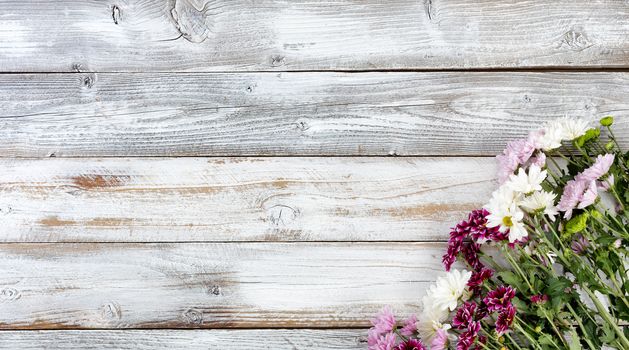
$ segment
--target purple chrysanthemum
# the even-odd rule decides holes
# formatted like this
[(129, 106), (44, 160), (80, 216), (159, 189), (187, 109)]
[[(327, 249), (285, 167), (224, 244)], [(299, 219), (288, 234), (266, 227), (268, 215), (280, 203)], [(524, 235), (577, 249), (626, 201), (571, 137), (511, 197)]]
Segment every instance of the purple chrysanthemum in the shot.
[(578, 255), (582, 255), (585, 252), (589, 246), (589, 241), (584, 236), (580, 235), (571, 243), (571, 247), (572, 251)]
[(414, 339), (410, 339), (406, 341), (398, 345), (399, 346), (395, 349), (398, 350), (426, 350), (425, 346), (423, 344), (420, 340)]
[(506, 333), (510, 328), (512, 324), (515, 317), (516, 310), (514, 306), (510, 304), (510, 306), (502, 310), (503, 311), (499, 314), (495, 324), (497, 333), (502, 334)]
[(468, 327), (474, 321), (475, 317), (475, 313), (477, 308), (477, 304), (473, 302), (468, 301), (463, 304), (457, 311), (452, 321), (453, 326), (459, 329), (463, 329)]
[(493, 270), (487, 268), (483, 268), (478, 271), (473, 272), (471, 277), (467, 284), (470, 289), (475, 292), (480, 291), (480, 288), (484, 282), (493, 276)]
[(483, 300), (487, 307), (488, 311), (494, 311), (501, 310), (507, 308), (511, 306), (511, 301), (515, 296), (515, 289), (509, 286), (500, 285), (494, 290), (490, 291), (487, 295)]

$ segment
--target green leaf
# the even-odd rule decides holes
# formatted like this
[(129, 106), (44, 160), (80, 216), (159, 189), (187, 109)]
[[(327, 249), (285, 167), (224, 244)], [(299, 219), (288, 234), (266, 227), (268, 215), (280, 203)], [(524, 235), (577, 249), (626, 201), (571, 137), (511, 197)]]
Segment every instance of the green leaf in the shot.
[(572, 282), (564, 277), (553, 277), (548, 280), (546, 290), (546, 294), (552, 298), (550, 299), (556, 298), (560, 298), (566, 295), (566, 288), (572, 286)]
[(522, 286), (522, 282), (523, 282), (520, 277), (513, 272), (509, 271), (504, 271), (497, 274), (505, 283), (514, 287), (518, 290), (523, 290)]
[(580, 338), (576, 331), (573, 329), (571, 329), (570, 333), (570, 337), (569, 350), (581, 350), (582, 348), (580, 341)]

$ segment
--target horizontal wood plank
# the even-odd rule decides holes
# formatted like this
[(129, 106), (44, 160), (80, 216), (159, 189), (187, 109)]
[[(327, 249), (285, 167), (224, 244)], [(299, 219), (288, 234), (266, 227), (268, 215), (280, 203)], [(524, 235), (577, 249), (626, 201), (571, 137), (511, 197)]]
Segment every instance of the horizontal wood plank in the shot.
[(117, 350), (131, 350), (178, 349), (201, 350), (215, 349), (228, 350), (256, 350), (263, 348), (274, 350), (308, 350), (312, 349), (343, 350), (353, 350), (366, 349), (366, 330), (362, 329), (316, 330), (294, 329), (288, 330), (233, 330), (85, 330), (77, 331), (73, 330), (55, 331), (0, 331), (0, 349), (13, 350), (17, 349), (78, 350), (106, 349)]
[(463, 0), (317, 1), (174, 0), (124, 1), (117, 0), (95, 1), (62, 0), (37, 2), (37, 11), (33, 11), (33, 3), (19, 0), (2, 0), (0, 22), (0, 70), (13, 72), (134, 71), (355, 70), (382, 69), (546, 67), (629, 67), (629, 6), (623, 0), (558, 0), (550, 2), (539, 0), (496, 0), (474, 1)]
[(0, 157), (133, 156), (335, 155), (494, 155), (500, 152), (508, 141), (525, 134), (545, 121), (567, 114), (597, 119), (607, 114), (617, 115), (616, 132), (623, 145), (629, 145), (629, 73), (554, 73), (462, 72), (398, 73), (331, 73), (143, 74), (32, 74), (0, 75)]
[(389, 303), (402, 315), (417, 311), (425, 289), (443, 269), (439, 260), (445, 249), (444, 243), (309, 243), (117, 244), (0, 244), (0, 279), (2, 306), (0, 313), (0, 329), (132, 328), (319, 328), (368, 327), (370, 318), (384, 305)]
[(496, 164), (492, 158), (271, 158), (192, 158), (0, 159), (0, 220), (3, 228), (0, 242), (108, 242), (227, 241), (352, 241), (395, 240), (428, 241), (445, 239), (450, 227), (472, 209), (480, 207), (491, 195)]

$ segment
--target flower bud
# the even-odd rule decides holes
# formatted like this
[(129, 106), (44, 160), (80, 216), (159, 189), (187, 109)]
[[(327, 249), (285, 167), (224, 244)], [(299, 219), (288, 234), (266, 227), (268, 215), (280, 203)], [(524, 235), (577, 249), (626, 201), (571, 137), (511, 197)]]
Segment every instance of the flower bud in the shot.
[(542, 327), (538, 325), (539, 326), (536, 326), (534, 330), (535, 330), (536, 333), (540, 333), (542, 331)]
[(617, 249), (621, 247), (622, 242), (620, 238), (614, 241), (613, 246)]
[(607, 127), (612, 125), (614, 121), (614, 118), (611, 116), (606, 116), (600, 120), (600, 124), (603, 126)]
[(605, 144), (605, 149), (609, 151), (611, 151), (614, 147), (614, 142), (612, 141), (609, 142)]
[(585, 229), (587, 225), (587, 223), (589, 216), (588, 212), (584, 212), (584, 213), (578, 215), (569, 220), (566, 224), (565, 231), (566, 234), (569, 235), (579, 232)]

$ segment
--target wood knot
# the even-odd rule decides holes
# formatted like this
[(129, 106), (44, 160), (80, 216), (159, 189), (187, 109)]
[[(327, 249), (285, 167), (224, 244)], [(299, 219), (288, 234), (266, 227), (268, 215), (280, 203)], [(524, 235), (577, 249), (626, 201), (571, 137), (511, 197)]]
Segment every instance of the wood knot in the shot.
[(267, 215), (268, 221), (272, 224), (276, 226), (286, 226), (294, 222), (298, 217), (300, 213), (299, 210), (293, 208), (285, 205), (274, 205), (267, 210)]
[(302, 132), (307, 130), (311, 127), (310, 126), (306, 120), (303, 120), (301, 119), (296, 122), (296, 129)]
[(276, 67), (283, 66), (285, 63), (285, 57), (280, 55), (272, 55), (270, 59), (271, 65), (272, 67)]
[(113, 5), (112, 8), (112, 17), (114, 24), (118, 25), (121, 19), (121, 12), (120, 8), (117, 5)]
[(8, 301), (12, 301), (20, 299), (21, 295), (19, 291), (17, 289), (9, 287), (6, 287), (1, 290), (0, 291), (0, 299), (3, 300)]
[(115, 302), (110, 302), (103, 306), (101, 312), (103, 317), (107, 319), (115, 320), (119, 320), (122, 316), (122, 312), (121, 308), (119, 304)]
[(570, 49), (574, 51), (580, 51), (588, 48), (592, 46), (592, 44), (581, 30), (575, 29), (571, 29), (563, 35), (559, 45), (559, 47), (567, 46)]
[(81, 81), (83, 87), (88, 88), (88, 89), (92, 88), (95, 82), (96, 78), (94, 74), (91, 74), (84, 76)]
[(203, 322), (203, 316), (202, 312), (196, 309), (188, 309), (182, 315), (185, 322), (189, 324), (196, 325), (201, 325)]
[(216, 285), (214, 285), (208, 288), (208, 293), (211, 294), (215, 296), (217, 296), (221, 295), (221, 290), (220, 286)]
[(204, 6), (200, 8), (195, 7), (191, 0), (176, 0), (171, 12), (172, 17), (175, 23), (177, 29), (183, 38), (193, 43), (200, 43), (206, 40), (210, 34), (213, 26), (210, 18), (212, 14), (210, 6), (213, 2), (206, 2)]
[(72, 71), (78, 73), (80, 73), (84, 71), (83, 65), (80, 63), (73, 63), (72, 66)]
[(13, 211), (12, 207), (9, 205), (3, 206), (5, 205), (1, 206), (0, 207), (0, 214), (8, 215), (9, 214)]
[(524, 99), (523, 97), (525, 103), (530, 103), (532, 100), (528, 95), (524, 95)]

